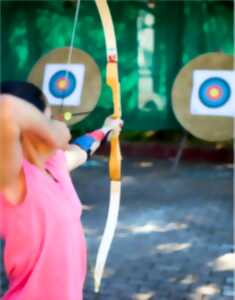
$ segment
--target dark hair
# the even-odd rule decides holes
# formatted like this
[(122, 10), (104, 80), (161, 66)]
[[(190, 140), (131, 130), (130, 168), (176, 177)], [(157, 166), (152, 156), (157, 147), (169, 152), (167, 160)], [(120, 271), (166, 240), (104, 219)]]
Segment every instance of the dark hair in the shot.
[(38, 87), (31, 83), (23, 81), (4, 81), (0, 83), (0, 93), (5, 94), (10, 94), (18, 97), (30, 103), (36, 107), (42, 112), (44, 112), (46, 108), (47, 104), (43, 93)]

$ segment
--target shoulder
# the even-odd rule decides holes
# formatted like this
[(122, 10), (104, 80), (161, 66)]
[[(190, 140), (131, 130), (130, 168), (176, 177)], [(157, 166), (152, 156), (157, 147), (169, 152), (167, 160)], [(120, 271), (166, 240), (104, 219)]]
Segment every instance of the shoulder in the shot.
[(53, 165), (55, 165), (59, 163), (60, 164), (64, 164), (66, 160), (65, 153), (63, 150), (58, 149), (56, 150), (55, 150), (53, 154), (47, 159), (46, 164)]
[(45, 167), (52, 171), (53, 172), (58, 175), (59, 174), (64, 174), (64, 172), (68, 172), (68, 170), (66, 158), (65, 153), (63, 150), (57, 149), (47, 160), (45, 163)]

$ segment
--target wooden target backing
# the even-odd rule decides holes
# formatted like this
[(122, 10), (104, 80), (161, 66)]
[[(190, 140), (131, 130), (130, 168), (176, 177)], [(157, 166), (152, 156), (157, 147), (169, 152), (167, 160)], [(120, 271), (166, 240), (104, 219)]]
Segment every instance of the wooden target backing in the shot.
[[(71, 58), (70, 64), (79, 64), (84, 65), (85, 69), (84, 76), (83, 86), (80, 99), (80, 104), (76, 106), (73, 106), (66, 104), (66, 96), (63, 100), (63, 105), (51, 105), (53, 116), (57, 117), (62, 115), (63, 117), (67, 113), (72, 114), (72, 118), (65, 120), (70, 125), (79, 122), (85, 118), (96, 107), (101, 91), (101, 77), (99, 69), (97, 65), (91, 56), (85, 52), (77, 48), (73, 48)], [(45, 71), (45, 67), (49, 64), (67, 64), (69, 53), (69, 48), (58, 48), (53, 50), (45, 55), (35, 64), (30, 73), (28, 77), (28, 81), (33, 83), (37, 86), (42, 89)]]
[(190, 111), (190, 104), (193, 81), (193, 70), (233, 70), (233, 57), (231, 56), (220, 53), (208, 53), (199, 56), (192, 60), (181, 69), (175, 80), (172, 91), (172, 101), (173, 109), (177, 119), (182, 126), (193, 135), (203, 140), (212, 142), (225, 141), (229, 140), (233, 138), (233, 117), (192, 115)]

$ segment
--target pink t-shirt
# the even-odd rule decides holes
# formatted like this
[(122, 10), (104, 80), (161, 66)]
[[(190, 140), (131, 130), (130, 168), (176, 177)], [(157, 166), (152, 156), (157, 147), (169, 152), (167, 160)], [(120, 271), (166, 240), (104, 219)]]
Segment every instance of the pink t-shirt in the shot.
[(12, 205), (8, 203), (0, 193), (0, 236), (5, 240), (4, 263), (10, 285), (7, 293), (3, 296), (2, 300), (82, 300), (82, 293), (86, 272), (86, 265), (87, 255), (85, 239), (80, 219), (82, 209), (81, 204), (72, 183), (66, 164), (64, 152), (59, 149), (54, 156), (46, 162), (46, 167), (56, 180), (46, 175), (35, 166), (24, 159), (23, 162), (23, 168), (26, 179), (27, 189), (27, 193), (23, 202), (17, 205)]

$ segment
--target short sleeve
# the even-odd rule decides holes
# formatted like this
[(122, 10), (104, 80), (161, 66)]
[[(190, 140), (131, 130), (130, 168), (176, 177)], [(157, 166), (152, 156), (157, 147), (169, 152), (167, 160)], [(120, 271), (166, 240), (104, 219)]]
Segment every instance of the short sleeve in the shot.
[(59, 175), (65, 173), (63, 172), (68, 172), (67, 164), (65, 154), (66, 153), (62, 150), (56, 150), (56, 152), (46, 161), (45, 166), (51, 170), (55, 175)]

